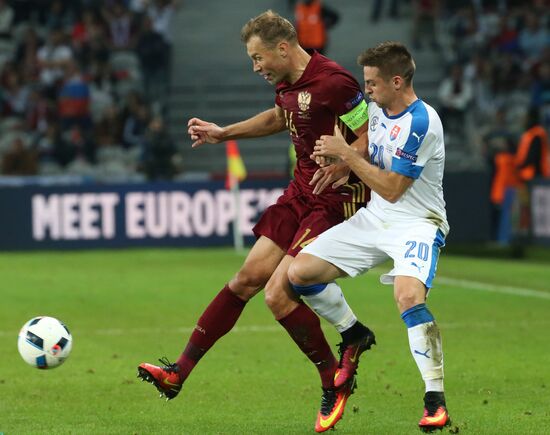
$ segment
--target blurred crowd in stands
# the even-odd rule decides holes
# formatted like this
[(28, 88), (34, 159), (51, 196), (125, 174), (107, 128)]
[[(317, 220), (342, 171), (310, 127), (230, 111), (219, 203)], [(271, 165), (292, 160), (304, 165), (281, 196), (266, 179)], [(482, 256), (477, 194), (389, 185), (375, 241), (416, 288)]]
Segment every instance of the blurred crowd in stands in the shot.
[[(445, 42), (443, 52), (450, 69), (441, 85), (439, 94), (442, 106), (442, 118), (456, 117), (458, 124), (462, 124), (464, 112), (474, 113), (476, 119), (483, 119), (484, 126), (502, 109), (506, 110), (513, 124), (521, 124), (519, 113), (525, 114), (530, 106), (538, 107), (546, 125), (550, 126), (550, 18), (550, 3), (544, 0), (518, 1), (478, 1), (456, 3), (455, 9), (449, 9), (453, 2), (448, 2), (447, 15), (442, 17), (441, 32)], [(437, 5), (434, 0), (419, 2)]]
[(167, 102), (172, 43), (170, 26), (177, 3), (167, 0), (0, 0), (0, 150), (2, 175), (47, 175), (68, 174), (83, 175), (102, 180), (154, 179), (170, 179), (180, 170), (175, 147), (165, 127), (164, 119)]
[[(103, 180), (150, 179), (170, 179), (183, 171), (175, 145), (165, 126), (172, 48), (171, 24), (178, 0), (0, 0), (0, 141), (1, 173), (5, 175), (31, 175), (80, 174)], [(520, 167), (518, 148), (521, 135), (530, 129), (533, 122), (547, 132), (550, 127), (550, 8), (549, 0), (393, 0), (386, 2), (372, 0), (367, 25), (385, 21), (389, 25), (408, 17), (411, 21), (411, 45), (413, 53), (434, 52), (447, 70), (436, 91), (438, 108), (448, 136), (447, 145), (451, 151), (460, 147), (469, 154), (473, 168), (483, 155), (489, 169), (496, 173), (495, 156), (507, 152)], [(289, 0), (303, 46), (321, 51), (325, 49), (331, 27), (337, 23), (342, 26), (337, 1)], [(544, 140), (535, 135), (533, 151), (521, 154), (531, 160), (541, 159)], [(536, 176), (546, 171), (540, 164)]]
[(550, 143), (548, 139), (550, 128), (550, 3), (546, 0), (517, 1), (511, 0), (475, 0), (470, 2), (450, 1), (441, 4), (435, 0), (418, 0), (420, 14), (438, 18), (440, 40), (432, 41), (432, 50), (441, 50), (449, 70), (439, 86), (439, 111), (447, 133), (455, 138), (473, 142), (473, 146), (463, 145), (473, 159), (478, 159), (480, 154), (492, 176), (491, 196), (495, 232), (501, 225), (503, 212), (509, 213), (511, 207), (519, 202), (524, 215), (528, 215), (527, 186), (535, 178), (550, 178)]

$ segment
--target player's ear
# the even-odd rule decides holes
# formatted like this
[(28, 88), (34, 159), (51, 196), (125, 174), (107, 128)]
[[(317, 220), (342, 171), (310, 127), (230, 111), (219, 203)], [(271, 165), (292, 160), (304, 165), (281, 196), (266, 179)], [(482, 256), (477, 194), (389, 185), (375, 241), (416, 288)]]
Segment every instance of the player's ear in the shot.
[(280, 41), (277, 47), (278, 49), (278, 51), (281, 57), (286, 58), (288, 54), (288, 50), (289, 46), (288, 42), (284, 41)]
[(402, 77), (398, 76), (394, 76), (392, 79), (392, 83), (394, 87), (395, 90), (399, 90), (402, 86), (403, 85), (403, 81)]

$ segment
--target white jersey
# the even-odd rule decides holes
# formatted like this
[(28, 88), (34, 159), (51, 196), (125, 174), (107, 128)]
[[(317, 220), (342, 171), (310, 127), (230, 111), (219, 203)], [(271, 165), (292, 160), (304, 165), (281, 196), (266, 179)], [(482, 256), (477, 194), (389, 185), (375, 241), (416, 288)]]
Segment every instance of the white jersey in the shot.
[(447, 235), (449, 228), (446, 215), (442, 184), (445, 156), (443, 130), (441, 120), (433, 108), (419, 99), (414, 102), (403, 112), (394, 116), (390, 116), (374, 102), (369, 103), (369, 150), (370, 162), (383, 170), (392, 171), (414, 179), (413, 183), (397, 202), (390, 203), (373, 191), (367, 208), (382, 221), (393, 222), (422, 219), (431, 222)]

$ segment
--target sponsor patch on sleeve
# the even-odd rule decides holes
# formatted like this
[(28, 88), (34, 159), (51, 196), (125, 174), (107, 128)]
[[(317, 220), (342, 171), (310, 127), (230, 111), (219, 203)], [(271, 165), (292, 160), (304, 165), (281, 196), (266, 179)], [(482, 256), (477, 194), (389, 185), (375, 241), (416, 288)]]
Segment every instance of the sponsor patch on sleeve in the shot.
[(349, 110), (358, 105), (364, 98), (364, 96), (362, 92), (360, 90), (355, 97), (347, 102), (346, 101), (345, 107)]
[(396, 156), (415, 162), (417, 161), (417, 156), (406, 152), (401, 149), (402, 148), (397, 148), (396, 152)]

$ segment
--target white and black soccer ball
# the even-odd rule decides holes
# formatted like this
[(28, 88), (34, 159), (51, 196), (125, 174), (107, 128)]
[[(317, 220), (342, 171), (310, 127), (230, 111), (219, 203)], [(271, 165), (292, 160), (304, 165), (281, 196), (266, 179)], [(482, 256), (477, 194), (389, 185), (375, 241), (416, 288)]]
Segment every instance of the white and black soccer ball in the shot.
[(41, 369), (46, 369), (58, 367), (66, 360), (70, 353), (72, 348), (72, 337), (67, 327), (60, 321), (54, 317), (40, 316), (30, 320), (20, 329), (18, 340), (18, 349), (21, 356), (25, 362), (34, 367)]

